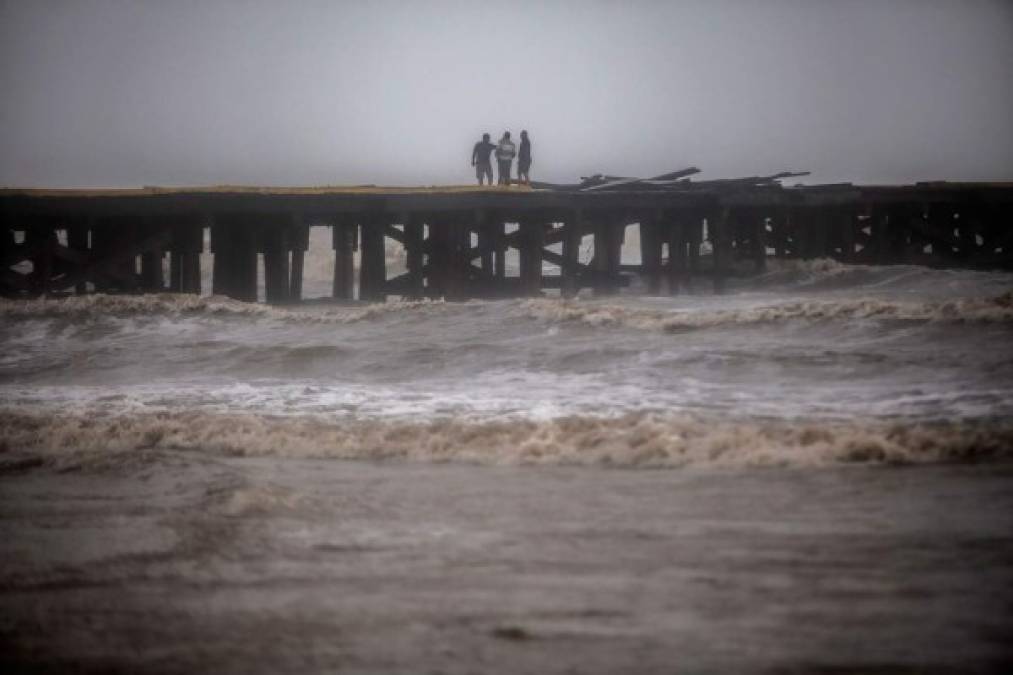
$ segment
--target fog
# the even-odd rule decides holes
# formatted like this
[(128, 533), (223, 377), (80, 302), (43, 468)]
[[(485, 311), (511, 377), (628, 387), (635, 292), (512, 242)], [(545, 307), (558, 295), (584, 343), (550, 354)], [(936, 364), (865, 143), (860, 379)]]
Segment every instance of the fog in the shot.
[(592, 173), (648, 175), (696, 164), (707, 178), (810, 169), (809, 182), (1013, 179), (1013, 3), (959, 0), (671, 2), (513, 2), (501, 7), (466, 2), (148, 2), (24, 0), (0, 3), (0, 184), (11, 186), (105, 186), (231, 184), (443, 184), (473, 182), (469, 152), (481, 133), (528, 130), (533, 141), (533, 179), (568, 181)]

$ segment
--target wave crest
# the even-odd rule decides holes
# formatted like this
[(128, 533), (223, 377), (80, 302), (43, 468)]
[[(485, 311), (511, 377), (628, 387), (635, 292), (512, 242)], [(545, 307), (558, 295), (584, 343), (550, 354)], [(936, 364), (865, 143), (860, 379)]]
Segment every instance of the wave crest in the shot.
[(298, 323), (353, 323), (407, 310), (427, 310), (444, 306), (441, 300), (395, 301), (346, 308), (307, 312), (238, 301), (222, 296), (198, 296), (190, 294), (165, 294), (117, 295), (94, 294), (51, 299), (14, 300), (0, 299), (0, 317), (7, 319), (33, 319), (56, 318), (80, 321), (112, 316), (164, 315), (174, 317), (203, 315), (207, 316), (263, 318)]
[(725, 326), (732, 326), (800, 320), (818, 321), (826, 320), (871, 319), (931, 322), (935, 321), (984, 323), (1013, 322), (1013, 292), (986, 299), (963, 299), (939, 302), (908, 303), (874, 299), (852, 299), (833, 301), (798, 301), (760, 307), (703, 311), (667, 311), (624, 307), (619, 305), (587, 303), (576, 300), (533, 299), (522, 303), (523, 312), (530, 318), (559, 322), (578, 322), (593, 326), (621, 326), (644, 330), (657, 330), (669, 332)]
[(191, 450), (216, 455), (442, 462), (454, 461), (485, 464), (554, 464), (629, 467), (681, 467), (814, 466), (844, 463), (926, 463), (1013, 458), (1013, 426), (986, 422), (942, 423), (791, 422), (783, 420), (728, 420), (693, 415), (640, 412), (614, 417), (573, 416), (547, 420), (515, 419), (488, 421), (451, 419), (423, 422), (388, 420), (360, 420), (340, 421), (312, 416), (289, 417), (198, 412), (146, 413), (104, 417), (9, 410), (0, 411), (0, 468), (11, 470), (40, 463), (62, 469), (120, 467), (147, 462), (154, 450)]

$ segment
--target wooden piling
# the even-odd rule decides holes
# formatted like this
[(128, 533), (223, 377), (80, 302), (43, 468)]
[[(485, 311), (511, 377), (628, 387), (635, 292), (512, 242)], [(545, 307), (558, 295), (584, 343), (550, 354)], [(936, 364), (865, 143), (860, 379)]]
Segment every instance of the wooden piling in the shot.
[(618, 290), (621, 250), (625, 229), (625, 223), (613, 216), (603, 215), (596, 220), (594, 227), (594, 255), (592, 267), (594, 277), (592, 283), (595, 295), (612, 295)]
[(574, 209), (563, 224), (562, 256), (563, 260), (561, 267), (561, 292), (564, 298), (574, 297), (579, 291), (579, 250), (584, 228), (582, 210)]
[(26, 230), (25, 242), (36, 251), (31, 259), (32, 261), (32, 282), (35, 293), (44, 296), (49, 294), (54, 265), (53, 254), (53, 248), (56, 237), (56, 232), (48, 227), (40, 226)]
[(141, 266), (142, 286), (145, 291), (152, 292), (160, 292), (163, 288), (163, 282), (162, 265), (163, 253), (153, 251), (144, 253), (141, 255)]
[(703, 240), (703, 232), (704, 218), (702, 213), (697, 211), (691, 211), (690, 220), (683, 223), (688, 245), (687, 255), (688, 259), (688, 266), (685, 285), (686, 290), (691, 290), (693, 276), (698, 276), (701, 270), (700, 261), (701, 248)]
[(293, 214), (288, 243), (291, 256), (289, 286), (289, 302), (296, 302), (301, 301), (303, 296), (304, 259), (309, 243), (309, 225), (304, 222), (301, 214)]
[(366, 217), (360, 223), (361, 250), (359, 287), (359, 299), (368, 302), (383, 302), (386, 298), (386, 282), (384, 236), (384, 223), (378, 219)]
[(258, 298), (258, 253), (261, 231), (248, 219), (244, 218), (238, 225), (233, 237), (236, 254), (235, 279), (235, 298), (245, 302), (256, 302)]
[(177, 231), (182, 234), (180, 248), (181, 252), (180, 287), (179, 292), (190, 294), (200, 295), (202, 291), (201, 257), (204, 247), (204, 232), (205, 218), (195, 216), (190, 218), (182, 225), (177, 227)]
[(766, 270), (767, 264), (768, 218), (761, 213), (753, 212), (751, 219), (751, 224), (753, 229), (752, 236), (752, 252), (755, 270), (758, 273)]
[(834, 225), (834, 230), (838, 235), (840, 250), (840, 260), (847, 263), (854, 262), (856, 254), (858, 214), (853, 207), (843, 207), (838, 209)]
[(772, 209), (772, 215), (770, 221), (770, 230), (768, 239), (768, 243), (774, 250), (774, 257), (780, 259), (787, 259), (790, 255), (790, 223), (791, 211), (790, 207), (784, 206), (777, 206)]
[(474, 213), (474, 220), (478, 238), (478, 245), (480, 256), (480, 266), (484, 273), (489, 276), (494, 276), (495, 233), (488, 220), (486, 211), (482, 209), (476, 209)]
[(662, 252), (663, 239), (661, 235), (661, 229), (662, 225), (660, 215), (655, 213), (642, 215), (639, 222), (641, 257), (641, 274), (646, 281), (647, 293), (656, 294), (660, 291)]
[[(91, 230), (91, 251), (94, 258), (99, 260), (109, 256), (114, 244), (113, 233), (107, 219), (96, 219)], [(95, 291), (101, 293), (109, 293), (115, 289), (109, 275), (98, 274), (92, 279)]]
[(277, 304), (289, 301), (290, 282), (288, 228), (280, 226), (265, 228), (263, 235), (263, 255), (265, 275), (265, 298), (268, 303)]
[[(257, 253), (259, 241), (256, 219), (242, 214), (222, 214), (215, 217), (212, 229), (213, 275), (213, 292), (245, 302), (255, 302), (257, 298)], [(182, 280), (189, 277), (192, 283), (193, 271), (192, 262), (189, 266), (190, 274), (181, 271), (181, 284), (189, 283)], [(184, 265), (189, 257), (185, 251), (181, 261)]]
[[(67, 228), (67, 232), (68, 248), (85, 256), (88, 256), (89, 242), (89, 229), (86, 223), (73, 224)], [(87, 290), (86, 280), (82, 277), (74, 286), (74, 292), (77, 294), (84, 294)]]
[(913, 215), (912, 205), (900, 204), (888, 208), (886, 214), (885, 246), (881, 260), (882, 264), (902, 264), (908, 262), (908, 249), (910, 230), (909, 222)]
[(809, 250), (806, 257), (810, 259), (825, 258), (830, 256), (829, 236), (833, 214), (833, 207), (818, 207), (811, 209), (809, 226), (810, 230), (809, 245)]
[(409, 215), (404, 218), (404, 242), (406, 257), (407, 280), (404, 293), (405, 297), (415, 299), (423, 297), (425, 292), (424, 283), (424, 262), (425, 224), (418, 216)]
[[(193, 216), (181, 219), (174, 218), (161, 220), (156, 226), (166, 231), (169, 243), (169, 290), (174, 293), (191, 293), (195, 295), (201, 295), (201, 253), (204, 249), (204, 217)], [(216, 258), (217, 264), (221, 265), (223, 261)], [(229, 257), (227, 252), (222, 258)], [(159, 275), (161, 267), (159, 260)]]
[[(164, 283), (162, 265), (164, 253), (161, 247), (140, 253), (140, 261), (141, 289), (146, 292), (161, 292), (164, 287)], [(149, 237), (163, 227), (162, 219), (145, 218), (140, 227), (143, 236)]]
[(504, 283), (506, 276), (506, 264), (505, 260), (507, 247), (505, 227), (505, 223), (501, 217), (490, 217), (487, 222), (491, 231), (494, 253), (494, 275), (497, 282), (501, 285)]
[(445, 243), (446, 267), (443, 277), (445, 299), (451, 301), (460, 301), (469, 298), (469, 277), (470, 259), (467, 252), (470, 248), (470, 231), (466, 224), (462, 222), (455, 216), (449, 216), (447, 222), (442, 225), (443, 237)]
[(357, 225), (342, 219), (340, 219), (332, 225), (332, 247), (335, 253), (332, 289), (332, 298), (344, 300), (352, 300), (354, 291), (354, 252), (357, 248)]
[(708, 215), (707, 221), (708, 233), (712, 249), (712, 272), (714, 293), (722, 293), (725, 289), (730, 263), (730, 241), (729, 230), (733, 222), (733, 215), (730, 208), (724, 207), (713, 213)]
[(668, 291), (671, 296), (678, 293), (680, 284), (684, 284), (688, 290), (689, 263), (688, 256), (690, 222), (676, 220), (667, 222), (667, 233), (669, 252), (667, 271), (668, 275)]
[(541, 252), (544, 244), (544, 231), (545, 225), (540, 221), (528, 219), (520, 222), (520, 244), (519, 248), (520, 258), (520, 274), (522, 294), (532, 296), (541, 294), (542, 258)]

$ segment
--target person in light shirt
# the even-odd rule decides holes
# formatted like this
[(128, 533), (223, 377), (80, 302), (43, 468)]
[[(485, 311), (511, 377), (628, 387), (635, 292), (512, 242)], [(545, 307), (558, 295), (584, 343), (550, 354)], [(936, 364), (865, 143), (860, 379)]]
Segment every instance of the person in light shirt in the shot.
[(512, 162), (516, 154), (516, 145), (510, 140), (510, 131), (505, 131), (496, 149), (496, 157), (498, 165), (498, 184), (510, 186), (511, 178)]

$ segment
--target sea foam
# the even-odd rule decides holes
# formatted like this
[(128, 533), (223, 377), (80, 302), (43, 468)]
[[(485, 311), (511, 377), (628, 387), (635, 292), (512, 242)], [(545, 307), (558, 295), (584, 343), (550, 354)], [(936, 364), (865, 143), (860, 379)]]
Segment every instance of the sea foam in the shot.
[(442, 419), (422, 421), (364, 419), (341, 421), (315, 416), (277, 416), (183, 411), (167, 413), (136, 413), (101, 417), (2, 409), (0, 419), (0, 467), (15, 468), (39, 463), (59, 468), (115, 468), (144, 462), (152, 450), (194, 451), (210, 456), (283, 457), (505, 464), (587, 465), (644, 468), (790, 466), (819, 466), (846, 463), (929, 463), (1013, 458), (1013, 426), (993, 421), (942, 423), (736, 419), (642, 411), (615, 416), (569, 416), (543, 420), (516, 418), (492, 420)]

